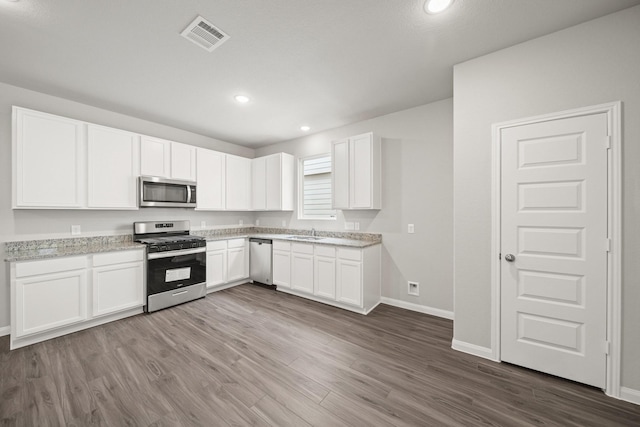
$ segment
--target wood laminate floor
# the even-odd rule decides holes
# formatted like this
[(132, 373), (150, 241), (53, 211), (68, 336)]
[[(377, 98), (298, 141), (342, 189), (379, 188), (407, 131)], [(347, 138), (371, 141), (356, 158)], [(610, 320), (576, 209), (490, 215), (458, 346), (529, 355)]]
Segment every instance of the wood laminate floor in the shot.
[(245, 285), (208, 295), (203, 299), (148, 315), (140, 315), (9, 352), (8, 337), (0, 338), (0, 422), (4, 425), (33, 426), (61, 425), (76, 426), (193, 426), (465, 426), (488, 425), (517, 426), (640, 426), (640, 406), (609, 398), (599, 390), (506, 364), (499, 364), (451, 350), (452, 321), (381, 305), (366, 317), (253, 285)]

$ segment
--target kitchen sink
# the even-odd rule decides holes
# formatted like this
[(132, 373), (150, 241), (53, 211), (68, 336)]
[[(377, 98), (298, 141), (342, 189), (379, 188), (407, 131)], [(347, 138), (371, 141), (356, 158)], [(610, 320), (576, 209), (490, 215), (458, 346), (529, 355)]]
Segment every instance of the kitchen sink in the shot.
[(316, 241), (325, 239), (323, 237), (309, 236), (291, 236), (288, 238), (295, 240), (301, 240)]

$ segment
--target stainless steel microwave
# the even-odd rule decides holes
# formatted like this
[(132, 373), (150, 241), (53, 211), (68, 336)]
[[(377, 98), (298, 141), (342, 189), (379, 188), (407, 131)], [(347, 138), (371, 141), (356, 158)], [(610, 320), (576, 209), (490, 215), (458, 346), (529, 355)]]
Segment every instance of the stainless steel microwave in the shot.
[(196, 182), (169, 179), (158, 177), (144, 176), (140, 176), (139, 181), (139, 207), (184, 207), (188, 208), (196, 206)]

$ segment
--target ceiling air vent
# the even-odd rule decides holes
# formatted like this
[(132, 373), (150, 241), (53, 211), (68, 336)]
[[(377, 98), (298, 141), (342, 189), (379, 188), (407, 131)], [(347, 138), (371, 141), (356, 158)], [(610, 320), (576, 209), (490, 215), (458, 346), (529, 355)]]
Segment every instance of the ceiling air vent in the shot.
[(210, 52), (228, 40), (230, 37), (211, 23), (200, 16), (199, 16), (180, 34), (185, 38), (206, 50)]

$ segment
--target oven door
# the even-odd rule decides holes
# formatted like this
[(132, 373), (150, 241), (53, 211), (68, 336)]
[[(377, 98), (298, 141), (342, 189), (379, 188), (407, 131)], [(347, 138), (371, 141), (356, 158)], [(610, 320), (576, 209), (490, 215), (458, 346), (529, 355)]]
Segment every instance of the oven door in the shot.
[(206, 283), (206, 248), (202, 248), (152, 253), (148, 254), (147, 277), (147, 296), (178, 289), (192, 285)]

